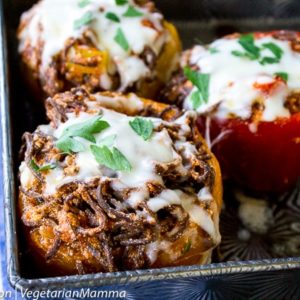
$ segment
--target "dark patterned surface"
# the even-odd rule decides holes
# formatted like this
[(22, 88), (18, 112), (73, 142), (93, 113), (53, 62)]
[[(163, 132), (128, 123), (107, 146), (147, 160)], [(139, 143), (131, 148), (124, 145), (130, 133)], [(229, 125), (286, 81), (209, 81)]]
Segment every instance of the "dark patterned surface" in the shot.
[(221, 261), (235, 261), (287, 257), (296, 257), (300, 255), (300, 181), (298, 186), (292, 191), (278, 198), (274, 197), (267, 199), (256, 199), (248, 197), (237, 191), (228, 192), (225, 197), (226, 207), (221, 216), (221, 222), (220, 227), (222, 238), (222, 243), (218, 250), (218, 256)]

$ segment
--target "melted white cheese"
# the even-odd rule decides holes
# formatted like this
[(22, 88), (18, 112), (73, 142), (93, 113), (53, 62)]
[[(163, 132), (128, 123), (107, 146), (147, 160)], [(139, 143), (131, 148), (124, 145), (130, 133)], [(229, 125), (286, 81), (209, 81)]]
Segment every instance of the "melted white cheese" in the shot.
[(30, 169), (27, 167), (25, 162), (22, 162), (19, 169), (20, 171), (20, 178), (21, 186), (25, 188), (29, 188), (33, 183), (35, 178)]
[[(183, 165), (181, 156), (177, 153), (178, 149), (171, 139), (166, 129), (153, 133), (149, 141), (144, 141), (131, 127), (129, 123), (133, 118), (102, 107), (101, 112), (102, 119), (108, 122), (110, 126), (94, 136), (96, 140), (96, 144), (100, 145), (103, 139), (113, 136), (110, 147), (116, 147), (125, 156), (132, 166), (132, 171), (113, 171), (98, 163), (90, 150), (91, 141), (78, 137), (72, 137), (85, 145), (85, 150), (74, 154), (74, 166), (79, 171), (73, 175), (66, 175), (64, 168), (64, 163), (60, 163), (54, 168), (43, 174), (44, 181), (43, 190), (43, 195), (49, 196), (54, 195), (62, 185), (72, 182), (88, 182), (96, 178), (117, 178), (112, 182), (114, 190), (132, 189), (125, 200), (130, 207), (137, 208), (142, 201), (147, 203), (150, 210), (156, 212), (165, 207), (174, 204), (179, 205), (189, 214), (190, 220), (207, 232), (216, 243), (219, 239), (218, 227), (214, 225), (214, 217), (200, 205), (201, 201), (211, 200), (209, 190), (204, 188), (198, 194), (194, 193), (188, 194), (179, 190), (171, 190), (166, 188), (156, 197), (150, 198), (147, 183), (156, 181), (164, 187), (164, 181), (161, 175), (156, 172), (156, 164), (177, 162), (179, 171), (183, 179), (187, 172), (187, 167)], [(96, 102), (89, 101), (90, 112), (68, 113), (66, 122), (57, 124), (55, 128), (50, 124), (39, 126), (38, 130), (57, 139), (61, 137), (65, 129), (73, 125), (82, 123), (98, 115), (99, 111), (96, 107)], [(191, 129), (184, 120), (191, 114), (195, 112), (186, 112), (182, 117), (174, 121), (179, 126), (182, 133), (179, 138), (183, 146), (187, 144), (185, 136)], [(23, 162), (20, 167), (21, 183), (24, 188), (30, 187), (34, 178), (28, 166)], [(155, 261), (158, 251), (162, 250), (163, 240), (159, 248), (154, 244), (146, 250), (151, 261)], [(149, 222), (155, 224), (156, 220), (147, 211), (138, 209), (137, 213), (141, 216), (145, 216)], [(150, 118), (156, 128), (166, 122), (157, 118)], [(192, 147), (185, 153), (186, 157), (193, 155), (196, 150)], [(167, 249), (169, 246), (164, 244)]]
[[(28, 42), (32, 47), (37, 47), (39, 39), (44, 42), (42, 53), (42, 69), (47, 68), (51, 62), (53, 57), (62, 50), (65, 46), (66, 41), (70, 38), (80, 38), (86, 29), (90, 29), (93, 42), (99, 50), (105, 50), (109, 53), (110, 59), (114, 66), (109, 67), (110, 70), (117, 68), (121, 78), (121, 85), (120, 90), (123, 90), (139, 79), (148, 75), (150, 71), (143, 61), (139, 56), (147, 46), (151, 48), (154, 53), (158, 55), (169, 36), (168, 32), (163, 28), (162, 23), (163, 19), (162, 15), (156, 12), (150, 12), (148, 8), (142, 8), (135, 4), (133, 0), (128, 0), (128, 4), (124, 5), (116, 5), (115, 0), (90, 0), (88, 5), (82, 8), (78, 5), (79, 1), (73, 0), (42, 0), (30, 11), (23, 16), (24, 19), (31, 19), (19, 34), (20, 42), (19, 52), (23, 52)], [(128, 42), (130, 50), (126, 52), (115, 40), (116, 33), (119, 28), (121, 28)], [(74, 29), (74, 22), (81, 19), (87, 13), (92, 13), (93, 19), (89, 24), (83, 26), (79, 29)], [(129, 4), (142, 13), (142, 16), (128, 17), (122, 15), (128, 10)], [(108, 12), (113, 13), (119, 17), (120, 23), (114, 22), (105, 17)], [(110, 85), (108, 78), (103, 78), (103, 88), (108, 88)], [(147, 20), (153, 27), (146, 26), (141, 22)]]
[[(271, 37), (265, 37), (255, 40), (255, 44), (259, 47), (265, 43), (273, 43), (280, 47), (283, 51), (282, 57), (279, 63), (261, 65), (258, 60), (252, 60), (235, 56), (231, 52), (235, 50), (244, 52), (245, 51), (239, 43), (237, 39), (218, 39), (209, 46), (219, 51), (216, 53), (212, 53), (206, 48), (201, 46), (197, 46), (193, 48), (190, 60), (190, 65), (197, 65), (202, 73), (210, 73), (209, 98), (207, 104), (203, 104), (197, 109), (199, 113), (206, 113), (211, 111), (218, 105), (216, 111), (213, 112), (214, 116), (221, 119), (226, 119), (232, 114), (243, 119), (248, 119), (251, 115), (252, 104), (258, 99), (263, 103), (265, 107), (262, 117), (262, 121), (273, 121), (277, 118), (282, 117), (289, 117), (290, 113), (284, 106), (285, 99), (292, 90), (300, 89), (300, 54), (292, 50), (288, 41), (283, 41), (275, 39)], [(272, 84), (276, 80), (274, 74), (278, 72), (287, 72), (289, 77), (287, 84), (281, 81), (277, 81), (277, 84), (270, 93), (264, 92), (261, 88), (257, 88), (257, 84)], [(196, 90), (195, 86), (192, 91), (185, 101), (184, 106), (189, 109), (192, 108), (191, 95)], [(270, 50), (264, 49), (261, 53), (263, 57), (268, 56), (274, 57)]]
[(167, 189), (162, 191), (162, 193), (155, 197), (150, 199), (147, 203), (149, 208), (154, 212), (156, 212), (165, 207), (172, 205), (181, 205), (184, 209), (189, 215), (191, 220), (198, 225), (212, 237), (216, 240), (218, 238), (219, 234), (217, 230), (211, 217), (206, 210), (202, 208), (199, 204), (199, 199), (194, 197), (196, 195), (189, 195), (179, 190), (171, 190)]
[[(180, 156), (174, 151), (172, 143), (167, 131), (163, 130), (153, 134), (150, 140), (145, 141), (129, 126), (129, 121), (135, 119), (110, 110), (103, 109), (102, 119), (109, 123), (110, 127), (98, 134), (94, 135), (98, 144), (105, 138), (111, 136), (116, 136), (112, 146), (121, 151), (128, 160), (132, 166), (132, 172), (118, 171), (117, 175), (121, 182), (131, 187), (143, 186), (146, 182), (153, 181), (163, 183), (161, 177), (155, 171), (155, 165), (158, 163), (165, 163), (174, 161)], [(49, 171), (46, 177), (46, 194), (51, 194), (61, 185), (73, 181), (82, 181), (89, 180), (95, 177), (104, 175), (103, 169), (96, 161), (93, 155), (89, 150), (90, 142), (82, 138), (76, 137), (81, 143), (85, 145), (85, 151), (76, 154), (76, 164), (80, 171), (74, 176), (64, 176), (62, 171), (58, 168)], [(57, 138), (60, 138), (64, 130), (69, 126), (83, 122), (95, 116), (84, 112), (81, 112), (78, 116), (73, 113), (68, 114), (68, 121), (60, 124), (57, 129), (51, 129), (50, 125), (46, 126), (40, 126), (39, 129), (48, 134), (52, 131), (52, 135)], [(160, 124), (162, 120), (152, 118), (154, 124)]]

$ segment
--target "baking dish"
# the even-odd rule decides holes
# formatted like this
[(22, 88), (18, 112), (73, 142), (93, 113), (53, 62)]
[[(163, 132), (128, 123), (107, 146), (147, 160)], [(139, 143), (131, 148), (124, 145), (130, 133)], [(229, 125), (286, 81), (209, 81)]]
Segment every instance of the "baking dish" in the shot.
[[(236, 298), (260, 298), (273, 295), (280, 299), (297, 299), (300, 295), (300, 290), (296, 283), (300, 273), (300, 258), (288, 258), (238, 262), (216, 263), (209, 265), (99, 274), (49, 278), (40, 278), (31, 270), (30, 265), (26, 258), (26, 252), (22, 245), (22, 239), (18, 232), (18, 225), (15, 206), (17, 181), (16, 170), (18, 163), (18, 151), (21, 140), (21, 134), (26, 130), (32, 131), (36, 125), (44, 122), (44, 115), (43, 108), (30, 101), (30, 96), (20, 79), (19, 72), (15, 33), (20, 13), (30, 7), (34, 1), (4, 0), (1, 4), (1, 58), (2, 62), (1, 73), (1, 109), (3, 156), (3, 171), (6, 235), (7, 247), (8, 275), (11, 285), (18, 290), (28, 288), (33, 290), (60, 289), (68, 288), (73, 289), (88, 288), (99, 289), (112, 287), (117, 285), (118, 290), (127, 290), (127, 299), (141, 299), (147, 297), (155, 299), (185, 299), (200, 298), (205, 296), (213, 298), (219, 297)], [(215, 37), (235, 31), (246, 31), (277, 28), (296, 29), (300, 27), (300, 21), (296, 16), (298, 4), (294, 1), (286, 1), (271, 5), (266, 1), (249, 1), (241, 6), (242, 1), (233, 1), (226, 6), (220, 1), (190, 1), (182, 7), (182, 1), (163, 1), (156, 2), (169, 19), (174, 20), (181, 33), (185, 47), (192, 45), (196, 36), (203, 42), (209, 42)], [(179, 16), (177, 12), (185, 12)]]

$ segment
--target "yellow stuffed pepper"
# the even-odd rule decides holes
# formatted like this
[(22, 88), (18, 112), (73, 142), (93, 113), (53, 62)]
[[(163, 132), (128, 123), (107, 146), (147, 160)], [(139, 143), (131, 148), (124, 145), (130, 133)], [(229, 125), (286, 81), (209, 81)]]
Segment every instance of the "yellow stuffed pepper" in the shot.
[(24, 63), (26, 78), (36, 91), (41, 91), (48, 96), (52, 96), (59, 92), (67, 90), (72, 87), (82, 85), (88, 90), (93, 92), (106, 90), (124, 92), (135, 92), (139, 95), (151, 98), (156, 97), (159, 90), (169, 79), (171, 74), (178, 66), (181, 44), (176, 30), (173, 25), (165, 21), (161, 13), (157, 11), (152, 1), (114, 0), (42, 0), (22, 15), (18, 31), (19, 47), (19, 52)]
[(25, 133), (24, 159), (20, 167), (19, 211), (28, 245), (28, 250), (36, 262), (37, 267), (46, 275), (92, 273), (210, 263), (212, 249), (220, 242), (219, 227), (219, 214), (222, 203), (222, 187), (219, 165), (195, 127), (195, 112), (184, 113), (167, 105), (139, 98), (135, 94), (124, 95), (110, 92), (90, 94), (80, 88), (74, 88), (71, 92), (67, 92), (48, 99), (46, 103), (47, 113), (51, 123), (47, 125), (39, 126), (35, 133)]

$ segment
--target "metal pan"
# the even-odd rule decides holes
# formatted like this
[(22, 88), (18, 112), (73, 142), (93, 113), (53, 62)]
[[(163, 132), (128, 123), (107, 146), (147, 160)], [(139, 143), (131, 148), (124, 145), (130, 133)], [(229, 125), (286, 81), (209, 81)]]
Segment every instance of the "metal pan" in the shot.
[[(44, 117), (43, 108), (30, 101), (30, 96), (22, 82), (19, 69), (19, 64), (15, 34), (21, 12), (27, 9), (32, 5), (33, 1), (16, 0), (2, 0), (0, 4), (1, 38), (0, 59), (2, 63), (0, 69), (0, 86), (3, 174), (7, 255), (7, 268), (9, 281), (15, 289), (52, 290), (91, 288), (97, 290), (110, 289), (113, 285), (115, 290), (127, 290), (127, 299), (144, 299), (148, 297), (152, 299), (199, 299), (205, 297), (216, 299), (220, 298), (239, 299), (252, 297), (257, 298), (300, 299), (300, 291), (298, 280), (300, 273), (300, 258), (288, 258), (218, 263), (201, 266), (182, 267), (77, 276), (71, 276), (48, 278), (40, 278), (32, 271), (32, 267), (26, 257), (26, 250), (23, 246), (22, 236), (19, 230), (16, 212), (16, 203), (18, 155), (22, 133), (27, 130), (32, 131), (39, 124), (45, 121)], [(192, 45), (196, 37), (205, 43), (219, 36), (236, 31), (246, 31), (280, 29), (300, 29), (300, 3), (296, 1), (272, 1), (272, 5), (267, 1), (240, 1), (236, 0), (228, 1), (203, 1), (191, 0), (187, 1), (163, 0), (157, 0), (157, 4), (168, 18), (175, 22), (181, 34), (185, 47)]]

